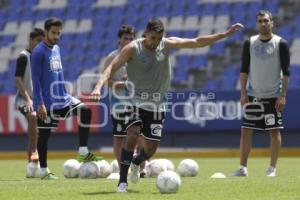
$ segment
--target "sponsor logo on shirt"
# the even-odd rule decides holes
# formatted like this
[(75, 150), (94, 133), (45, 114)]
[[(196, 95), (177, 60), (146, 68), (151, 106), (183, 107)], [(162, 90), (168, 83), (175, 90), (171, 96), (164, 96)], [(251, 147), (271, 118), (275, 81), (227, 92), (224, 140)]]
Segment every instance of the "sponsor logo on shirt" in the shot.
[(62, 69), (61, 59), (60, 56), (54, 56), (50, 57), (50, 71), (55, 72), (60, 72)]
[(256, 57), (261, 59), (265, 59), (269, 58), (273, 56), (275, 52), (275, 48), (273, 44), (271, 43), (259, 43), (254, 46), (254, 53)]
[(155, 136), (161, 137), (162, 131), (162, 125), (160, 124), (152, 124), (150, 125), (151, 133), (154, 137)]

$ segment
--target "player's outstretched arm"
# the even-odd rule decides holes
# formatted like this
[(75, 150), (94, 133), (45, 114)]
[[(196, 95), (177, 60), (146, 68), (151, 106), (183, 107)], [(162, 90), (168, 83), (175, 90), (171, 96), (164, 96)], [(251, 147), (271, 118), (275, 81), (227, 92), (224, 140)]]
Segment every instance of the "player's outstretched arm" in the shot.
[[(108, 79), (108, 87), (113, 89), (117, 89), (124, 88), (125, 86), (125, 80), (127, 80), (127, 75), (124, 76), (122, 81), (116, 81), (112, 78)], [(100, 68), (100, 73), (103, 73), (105, 70), (110, 64), (115, 57), (117, 55), (108, 55), (104, 63), (103, 67)]]
[(103, 86), (111, 77), (116, 71), (128, 61), (132, 58), (134, 48), (134, 44), (132, 43), (124, 47), (118, 55), (117, 53), (117, 55), (100, 75), (99, 79), (94, 89), (90, 95), (90, 99), (93, 101), (99, 101), (101, 96), (100, 92)]
[(207, 46), (213, 44), (213, 43), (222, 39), (230, 36), (236, 32), (240, 29), (244, 27), (242, 24), (238, 23), (237, 23), (233, 25), (230, 28), (224, 32), (210, 35), (203, 36), (199, 36), (195, 38), (186, 38), (172, 37), (166, 38), (166, 43), (167, 47), (172, 48), (197, 48)]

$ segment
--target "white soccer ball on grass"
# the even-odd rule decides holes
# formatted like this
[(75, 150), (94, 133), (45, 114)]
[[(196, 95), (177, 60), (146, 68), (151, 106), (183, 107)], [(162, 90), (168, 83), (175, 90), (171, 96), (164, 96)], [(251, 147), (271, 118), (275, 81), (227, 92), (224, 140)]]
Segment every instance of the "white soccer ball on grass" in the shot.
[(167, 170), (167, 168), (164, 162), (162, 162), (158, 159), (153, 159), (155, 160), (151, 160), (147, 166), (146, 165), (147, 177), (156, 177), (162, 172)]
[(82, 163), (79, 169), (79, 178), (86, 179), (96, 179), (99, 175), (99, 168), (97, 162), (93, 161), (93, 162)]
[(65, 162), (63, 165), (63, 174), (65, 178), (77, 178), (79, 173), (79, 169), (81, 165), (77, 160), (73, 159), (70, 159), (66, 161)]
[(39, 173), (40, 167), (39, 162), (30, 162), (27, 164), (26, 173), (26, 177), (29, 178), (39, 178)]
[(118, 161), (116, 160), (114, 160), (110, 163), (111, 173), (118, 173), (119, 172), (119, 168)]
[(198, 163), (195, 161), (191, 159), (185, 159), (181, 161), (178, 166), (178, 172), (180, 176), (185, 177), (192, 177), (197, 176), (199, 169)]
[(173, 171), (167, 170), (168, 171), (164, 171), (159, 174), (156, 181), (156, 186), (160, 192), (161, 193), (175, 193), (178, 191), (179, 187), (181, 184), (181, 180), (177, 173)]
[(100, 160), (102, 161), (98, 161), (97, 163), (99, 170), (99, 172), (98, 177), (103, 178), (105, 178), (109, 176), (111, 172), (111, 165), (105, 160)]

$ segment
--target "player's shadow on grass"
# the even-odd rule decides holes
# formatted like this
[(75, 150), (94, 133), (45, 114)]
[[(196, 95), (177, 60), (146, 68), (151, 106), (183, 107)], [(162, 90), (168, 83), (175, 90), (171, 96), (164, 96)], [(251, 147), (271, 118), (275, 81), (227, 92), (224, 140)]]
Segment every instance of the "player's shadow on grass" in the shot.
[[(110, 191), (103, 191), (95, 192), (83, 193), (81, 194), (89, 196), (96, 195), (103, 195), (112, 194), (116, 194), (118, 193), (114, 190)], [(139, 193), (141, 192), (137, 190), (133, 190), (129, 189), (128, 188), (127, 193)]]

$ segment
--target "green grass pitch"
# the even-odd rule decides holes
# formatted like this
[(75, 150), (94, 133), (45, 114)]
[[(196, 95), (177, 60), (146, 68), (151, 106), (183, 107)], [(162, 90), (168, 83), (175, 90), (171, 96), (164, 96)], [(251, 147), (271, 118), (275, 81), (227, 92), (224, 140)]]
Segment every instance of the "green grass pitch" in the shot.
[[(129, 184), (129, 192), (120, 194), (115, 192), (117, 181), (102, 179), (87, 180), (79, 179), (65, 179), (62, 174), (62, 165), (65, 160), (49, 160), (48, 164), (52, 172), (59, 176), (60, 180), (55, 180), (25, 179), (25, 171), (26, 161), (10, 161), (0, 160), (0, 200), (6, 200), (18, 199), (57, 200), (99, 199), (102, 200), (157, 200), (161, 199), (184, 200), (295, 200), (300, 199), (300, 158), (280, 158), (278, 163), (277, 172), (277, 177), (270, 178), (266, 177), (265, 172), (268, 166), (269, 158), (250, 158), (248, 167), (249, 173), (249, 177), (245, 177), (218, 179), (211, 179), (210, 176), (216, 172), (221, 172), (227, 175), (236, 169), (238, 165), (238, 158), (201, 158), (195, 159), (198, 163), (200, 168), (198, 176), (191, 178), (182, 178), (182, 183), (178, 193), (172, 194), (160, 194), (156, 188), (154, 178), (143, 179), (137, 184)], [(171, 159), (176, 167), (181, 159)]]

